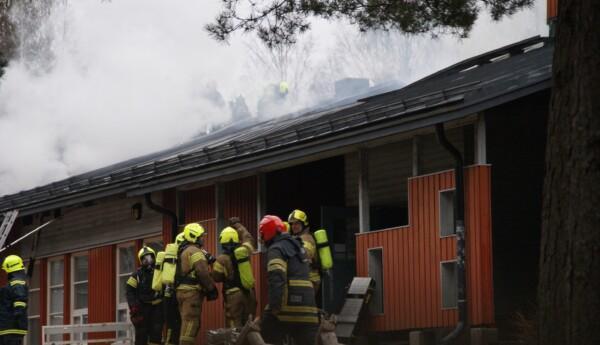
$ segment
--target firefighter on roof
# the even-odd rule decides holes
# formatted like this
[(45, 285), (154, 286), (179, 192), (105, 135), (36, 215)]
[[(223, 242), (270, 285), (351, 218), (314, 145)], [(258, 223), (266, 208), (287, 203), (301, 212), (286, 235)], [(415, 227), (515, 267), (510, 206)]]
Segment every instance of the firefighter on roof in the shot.
[(144, 246), (138, 253), (138, 259), (140, 263), (138, 270), (131, 275), (126, 284), (126, 296), (130, 311), (130, 315), (131, 321), (135, 327), (135, 345), (155, 344), (156, 345), (161, 344), (164, 318), (163, 313), (162, 301), (160, 293), (152, 289), (152, 284), (154, 272), (154, 267), (156, 255), (154, 250), (148, 246)]
[(23, 342), (23, 338), (27, 333), (27, 302), (28, 290), (25, 272), (22, 259), (18, 256), (14, 255), (9, 255), (4, 260), (2, 264), (2, 268), (8, 275), (8, 284), (0, 290), (0, 344), (5, 345), (21, 345)]
[(213, 265), (212, 276), (215, 282), (222, 282), (226, 316), (226, 327), (243, 327), (250, 315), (255, 315), (256, 303), (254, 288), (255, 281), (250, 260), (250, 253), (246, 247), (241, 245), (237, 231), (231, 227), (224, 228), (220, 234), (219, 241), (223, 250), (223, 254), (219, 255)]
[(176, 292), (181, 318), (180, 345), (194, 345), (200, 326), (200, 321), (202, 305), (204, 298), (210, 301), (218, 298), (218, 292), (210, 275), (209, 270), (208, 253), (202, 250), (203, 242), (203, 238), (205, 234), (204, 228), (199, 223), (190, 223), (184, 227), (184, 237), (185, 241), (179, 246), (177, 258), (177, 273)]
[(279, 217), (267, 215), (261, 220), (259, 229), (261, 238), (267, 247), (268, 295), (268, 305), (264, 313), (261, 325), (261, 331), (265, 342), (272, 344), (281, 344), (285, 335), (290, 336), (296, 344), (309, 345), (316, 344), (319, 319), (313, 286), (309, 278), (310, 269), (305, 250), (300, 240), (291, 236), (286, 232), (285, 226)]

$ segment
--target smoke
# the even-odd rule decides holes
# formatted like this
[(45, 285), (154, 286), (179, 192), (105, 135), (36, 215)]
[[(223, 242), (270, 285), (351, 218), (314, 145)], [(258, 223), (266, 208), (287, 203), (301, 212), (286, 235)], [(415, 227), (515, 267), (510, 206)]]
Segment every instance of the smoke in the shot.
[[(219, 0), (191, 1), (137, 0), (117, 1), (82, 0), (24, 2), (35, 8), (15, 6), (10, 14), (17, 27), (19, 49), (0, 80), (0, 195), (30, 188), (184, 142), (207, 131), (210, 127), (231, 121), (230, 102), (256, 116), (257, 106), (267, 86), (280, 81), (282, 71), (274, 71), (272, 64), (259, 62), (260, 50), (249, 35), (235, 36), (228, 45), (211, 40), (203, 29), (204, 24), (212, 20), (221, 5)], [(534, 9), (524, 11), (505, 21), (492, 24), (486, 15), (482, 15), (470, 38), (459, 42), (454, 38), (432, 39), (428, 36), (411, 38), (389, 33), (360, 34), (347, 23), (331, 23), (315, 19), (312, 32), (301, 39), (297, 49), (290, 52), (284, 77), (289, 79), (291, 99), (281, 111), (292, 111), (311, 106), (331, 96), (333, 81), (345, 77), (368, 77), (375, 83), (391, 80), (409, 82), (462, 59), (543, 32), (544, 26), (543, 3)], [(347, 54), (352, 51), (362, 51), (366, 54)]]

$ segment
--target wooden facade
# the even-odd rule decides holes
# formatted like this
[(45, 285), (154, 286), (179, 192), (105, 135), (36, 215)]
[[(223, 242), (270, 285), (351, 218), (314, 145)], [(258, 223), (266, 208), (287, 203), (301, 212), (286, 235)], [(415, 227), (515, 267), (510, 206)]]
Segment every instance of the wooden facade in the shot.
[[(409, 225), (401, 227), (371, 232), (357, 234), (356, 251), (357, 276), (369, 276), (368, 261), (368, 249), (373, 248), (382, 248), (383, 262), (383, 303), (385, 307), (383, 314), (372, 316), (371, 329), (375, 331), (394, 331), (424, 328), (451, 327), (457, 323), (457, 309), (443, 309), (441, 302), (440, 266), (442, 262), (456, 260), (456, 236), (440, 237), (439, 200), (439, 191), (454, 189), (454, 174), (452, 170), (439, 173), (412, 178), (408, 180), (409, 198)], [(490, 193), (490, 167), (482, 165), (465, 168), (465, 200), (467, 251), (467, 301), (470, 325), (494, 325), (491, 240)]]

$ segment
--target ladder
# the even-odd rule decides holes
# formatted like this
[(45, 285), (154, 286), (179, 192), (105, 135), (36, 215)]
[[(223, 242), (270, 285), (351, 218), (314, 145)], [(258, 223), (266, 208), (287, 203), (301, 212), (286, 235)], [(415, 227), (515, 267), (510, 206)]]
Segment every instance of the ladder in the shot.
[(3, 248), (5, 242), (11, 230), (14, 223), (17, 218), (19, 211), (17, 210), (10, 210), (12, 211), (8, 211), (3, 214), (3, 220), (1, 225), (0, 226), (0, 248)]

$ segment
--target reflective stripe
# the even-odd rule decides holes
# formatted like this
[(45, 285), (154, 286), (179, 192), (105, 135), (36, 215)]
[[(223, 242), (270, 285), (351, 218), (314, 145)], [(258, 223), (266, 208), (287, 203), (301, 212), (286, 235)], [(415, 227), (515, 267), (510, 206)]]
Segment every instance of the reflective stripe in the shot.
[(309, 273), (309, 278), (311, 282), (320, 282), (321, 278), (319, 272), (316, 270), (314, 270)]
[(23, 307), (23, 308), (27, 307), (27, 303), (18, 301), (16, 302), (14, 302), (13, 305), (15, 307)]
[(213, 268), (214, 271), (220, 273), (224, 274), (226, 276), (228, 275), (226, 269), (222, 264), (217, 261), (217, 262), (214, 263)]
[(249, 242), (245, 242), (241, 244), (243, 245), (242, 246), (247, 248), (249, 252), (249, 253), (253, 253), (254, 252), (254, 248), (252, 244)]
[(283, 305), (281, 310), (282, 312), (301, 313), (317, 314), (318, 309), (316, 307), (310, 306), (297, 306)]
[(308, 280), (289, 280), (289, 285), (295, 287), (308, 287), (312, 288), (313, 286), (312, 282)]
[(190, 258), (190, 266), (192, 266), (199, 261), (203, 260), (206, 261), (206, 258), (204, 254), (205, 253), (199, 252), (192, 254)]
[(138, 284), (137, 280), (133, 277), (130, 277), (127, 281), (127, 285), (128, 285), (134, 288), (137, 288)]
[(227, 294), (231, 294), (239, 291), (241, 290), (237, 287), (232, 288), (228, 289), (224, 292)]
[(153, 305), (157, 305), (161, 303), (162, 301), (162, 299), (158, 299), (154, 300), (149, 304)]
[(177, 290), (200, 290), (200, 287), (198, 285), (180, 284), (177, 288)]
[(318, 316), (293, 316), (283, 315), (279, 315), (277, 316), (280, 321), (287, 322), (294, 322), (313, 323), (318, 323), (319, 321)]
[(313, 244), (307, 241), (304, 241), (303, 243), (306, 250), (310, 257), (311, 258), (315, 256), (315, 247), (312, 245)]
[(27, 330), (13, 329), (6, 329), (8, 330), (4, 330), (0, 331), (0, 335), (14, 334), (21, 335), (27, 335)]
[(26, 285), (26, 281), (22, 280), (14, 280), (9, 282), (10, 286), (21, 285)]
[(285, 272), (287, 271), (287, 262), (281, 259), (275, 258), (277, 259), (273, 259), (268, 262), (268, 271), (279, 270), (281, 270)]

